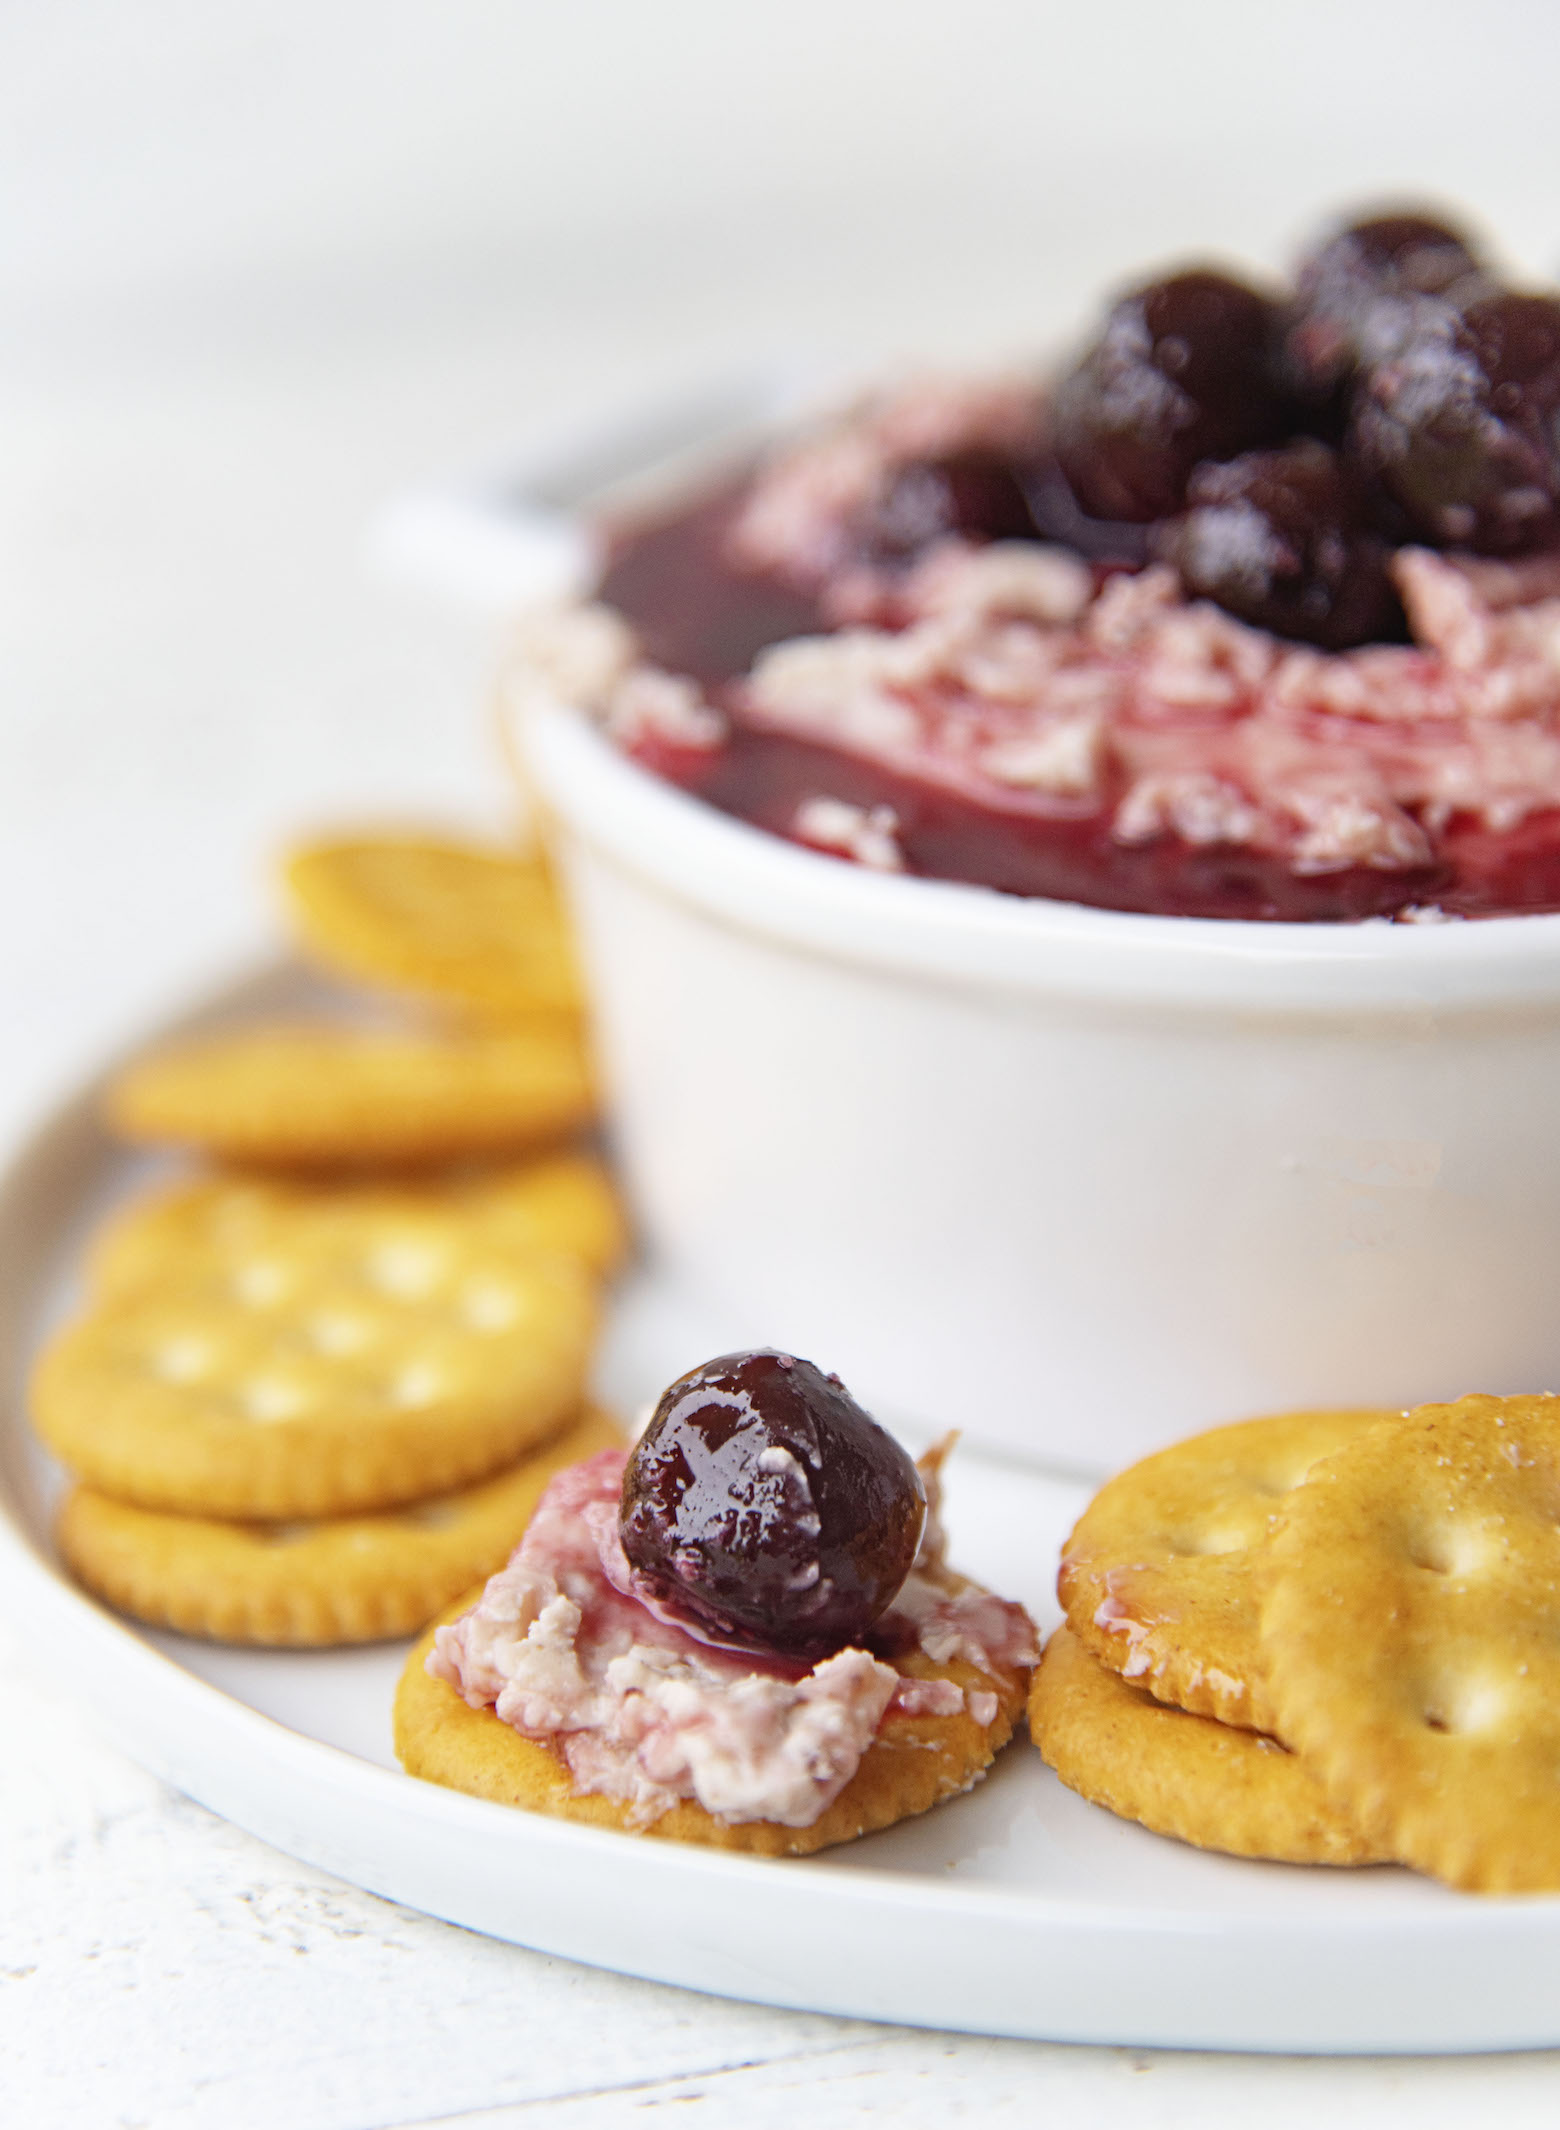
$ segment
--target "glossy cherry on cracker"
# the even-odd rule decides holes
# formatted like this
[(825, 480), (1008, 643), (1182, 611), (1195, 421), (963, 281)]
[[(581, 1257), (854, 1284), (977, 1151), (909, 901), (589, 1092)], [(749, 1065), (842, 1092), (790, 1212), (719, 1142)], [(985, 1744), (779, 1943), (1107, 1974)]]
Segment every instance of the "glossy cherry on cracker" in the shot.
[(721, 1356), (681, 1377), (666, 1390), (624, 1473), (620, 1533), (638, 1595), (710, 1640), (805, 1653), (858, 1641), (893, 1600), (914, 1563), (926, 1514), (925, 1494), (913, 1461), (832, 1376), (788, 1354), (763, 1350)]

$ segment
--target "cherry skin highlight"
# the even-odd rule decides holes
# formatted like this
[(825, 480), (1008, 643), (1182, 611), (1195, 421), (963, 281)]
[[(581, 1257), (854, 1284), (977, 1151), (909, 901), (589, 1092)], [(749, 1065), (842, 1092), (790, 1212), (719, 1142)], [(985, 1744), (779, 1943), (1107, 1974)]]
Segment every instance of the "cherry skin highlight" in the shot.
[(707, 1640), (810, 1657), (857, 1642), (891, 1603), (915, 1561), (927, 1508), (919, 1474), (905, 1451), (850, 1396), (838, 1379), (788, 1354), (760, 1350), (721, 1356), (679, 1378), (663, 1395), (624, 1472), (619, 1531), (638, 1597)]

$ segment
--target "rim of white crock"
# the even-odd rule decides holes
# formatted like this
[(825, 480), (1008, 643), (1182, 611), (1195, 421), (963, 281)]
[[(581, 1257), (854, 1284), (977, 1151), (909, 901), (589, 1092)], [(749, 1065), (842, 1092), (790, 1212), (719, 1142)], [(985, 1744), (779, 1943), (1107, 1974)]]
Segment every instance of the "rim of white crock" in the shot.
[(503, 706), (509, 735), (537, 796), (572, 834), (619, 869), (718, 922), (809, 954), (948, 986), (1155, 1007), (1202, 1007), (1247, 1014), (1401, 1015), (1560, 1006), (1560, 914), (1416, 925), (1378, 921), (1304, 924), (1201, 919), (1118, 912), (953, 883), (884, 874), (804, 849), (728, 816), (651, 774), (616, 749), (585, 711), (529, 689)]

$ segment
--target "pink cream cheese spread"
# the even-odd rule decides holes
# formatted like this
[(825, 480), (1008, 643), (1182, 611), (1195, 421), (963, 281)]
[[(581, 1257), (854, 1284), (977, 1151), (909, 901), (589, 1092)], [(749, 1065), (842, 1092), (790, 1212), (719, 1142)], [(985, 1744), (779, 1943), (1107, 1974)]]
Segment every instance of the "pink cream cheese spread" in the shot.
[(1011, 542), (976, 548), (952, 540), (935, 547), (878, 603), (875, 620), (765, 644), (742, 675), (711, 684), (649, 664), (628, 643), (598, 707), (612, 737), (654, 772), (776, 834), (874, 868), (1164, 914), (1283, 918), (1470, 915), (1560, 907), (1560, 559), (1511, 564), (1405, 546), (1391, 563), (1412, 639), (1334, 654), (1280, 640), (1184, 594), (1173, 571), (1159, 564), (1102, 578), (1062, 548)]
[(560, 1755), (579, 1791), (609, 1796), (628, 1806), (631, 1825), (646, 1826), (682, 1799), (729, 1823), (762, 1820), (799, 1828), (814, 1823), (849, 1781), (887, 1714), (948, 1715), (965, 1710), (984, 1725), (998, 1713), (995, 1694), (901, 1675), (893, 1654), (915, 1648), (938, 1664), (961, 1658), (986, 1672), (1034, 1662), (1033, 1630), (1022, 1609), (962, 1583), (942, 1565), (940, 1528), (933, 1514), (915, 1568), (871, 1637), (879, 1652), (847, 1647), (815, 1664), (709, 1646), (629, 1595), (630, 1572), (617, 1535), (625, 1452), (605, 1451), (552, 1480), (514, 1556), (464, 1618), (438, 1630), (427, 1668), (464, 1697)]

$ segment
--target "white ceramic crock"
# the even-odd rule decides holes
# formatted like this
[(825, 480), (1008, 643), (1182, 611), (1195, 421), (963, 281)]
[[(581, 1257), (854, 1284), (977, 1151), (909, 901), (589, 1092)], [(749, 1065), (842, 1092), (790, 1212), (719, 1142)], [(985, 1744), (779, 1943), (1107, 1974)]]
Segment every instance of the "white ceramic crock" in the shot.
[(1437, 925), (1265, 926), (1121, 914), (873, 873), (772, 839), (669, 788), (618, 755), (578, 711), (529, 699), (515, 736), (557, 830), (588, 963), (623, 1170), (655, 1264), (702, 1320), (732, 1339), (789, 1346), (840, 1372), (865, 1403), (1060, 1467), (1097, 1473), (1215, 1421), (1280, 1407), (1421, 1400), (1560, 1385), (1560, 916)]

